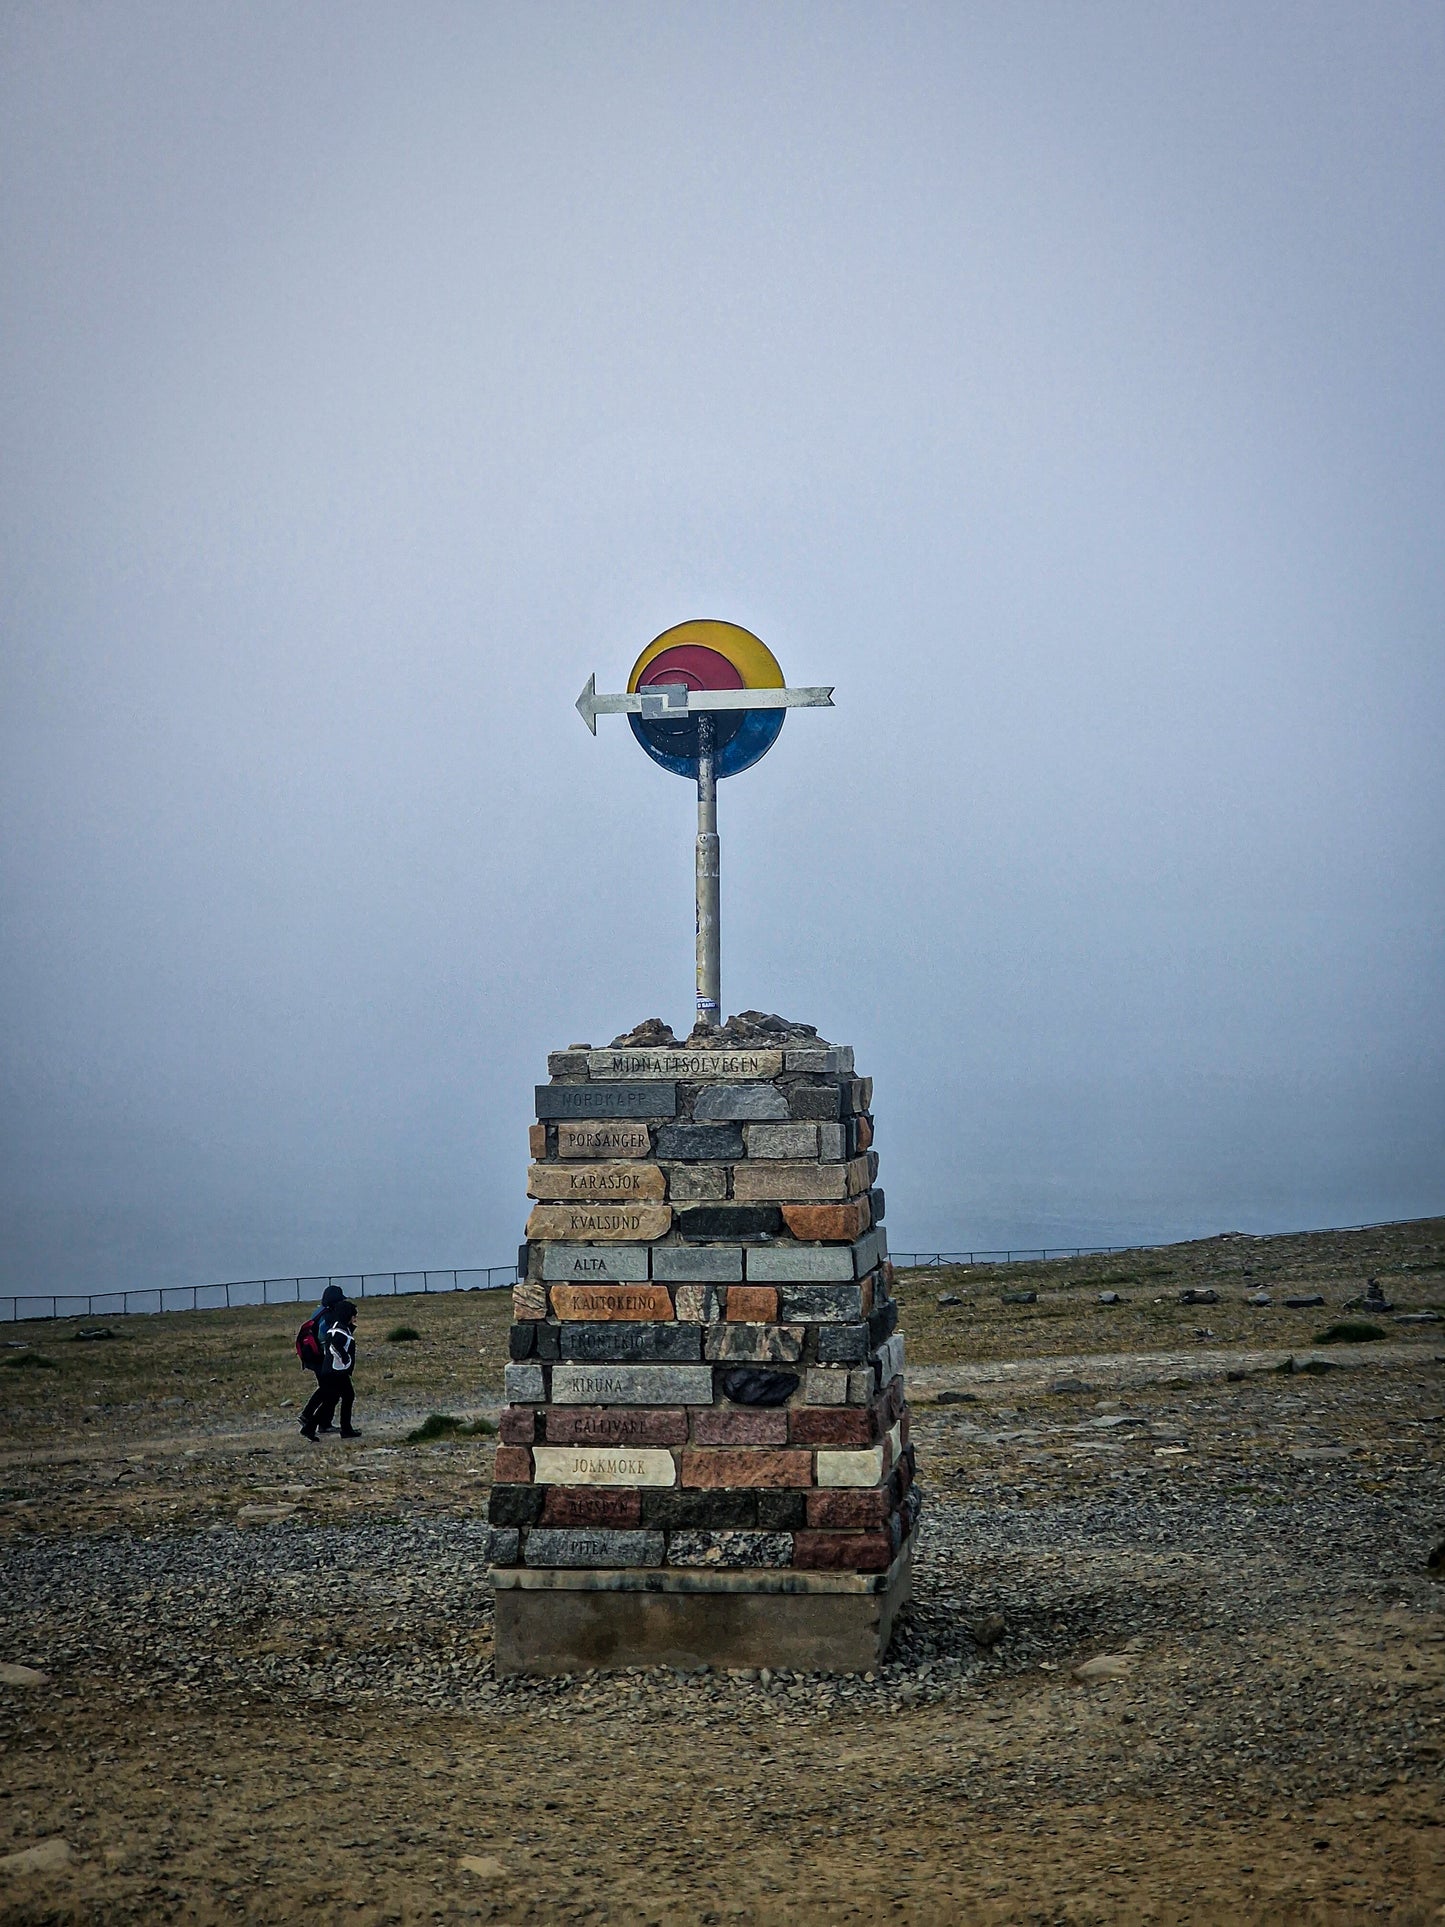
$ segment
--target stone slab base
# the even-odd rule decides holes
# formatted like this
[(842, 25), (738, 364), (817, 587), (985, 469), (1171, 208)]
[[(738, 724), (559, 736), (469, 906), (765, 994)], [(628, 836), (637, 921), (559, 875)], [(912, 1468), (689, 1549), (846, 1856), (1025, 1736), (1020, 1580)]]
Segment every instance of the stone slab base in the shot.
[(734, 1669), (768, 1667), (806, 1672), (860, 1673), (878, 1666), (887, 1651), (897, 1613), (911, 1596), (912, 1540), (885, 1573), (871, 1575), (686, 1569), (568, 1570), (497, 1568), (491, 1574), (495, 1590), (495, 1663), (497, 1675), (551, 1675), (645, 1667)]

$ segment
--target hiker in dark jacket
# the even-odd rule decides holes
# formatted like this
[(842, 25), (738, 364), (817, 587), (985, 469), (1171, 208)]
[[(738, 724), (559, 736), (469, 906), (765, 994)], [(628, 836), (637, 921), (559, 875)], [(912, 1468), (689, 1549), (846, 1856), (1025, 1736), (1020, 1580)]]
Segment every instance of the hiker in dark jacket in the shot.
[(315, 1442), (321, 1423), (330, 1424), (330, 1411), (335, 1409), (336, 1397), (328, 1382), (329, 1353), (327, 1347), (328, 1327), (341, 1306), (349, 1304), (340, 1285), (330, 1284), (324, 1290), (321, 1301), (312, 1315), (312, 1321), (320, 1351), (321, 1363), (310, 1368), (316, 1373), (317, 1385), (300, 1417), (300, 1429), (303, 1436)]
[(344, 1300), (332, 1313), (328, 1321), (325, 1340), (326, 1365), (320, 1377), (319, 1390), (325, 1394), (326, 1401), (318, 1429), (329, 1430), (339, 1402), (340, 1434), (343, 1438), (357, 1437), (360, 1433), (352, 1425), (356, 1306)]

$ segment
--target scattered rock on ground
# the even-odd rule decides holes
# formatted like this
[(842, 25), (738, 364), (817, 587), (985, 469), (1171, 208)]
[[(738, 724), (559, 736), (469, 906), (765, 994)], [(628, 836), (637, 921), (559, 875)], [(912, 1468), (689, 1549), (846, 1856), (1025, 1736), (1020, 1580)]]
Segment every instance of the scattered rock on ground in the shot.
[(21, 1663), (0, 1663), (0, 1685), (19, 1687), (32, 1687), (50, 1684), (51, 1675), (41, 1670)]
[(71, 1864), (72, 1854), (68, 1843), (63, 1837), (53, 1837), (34, 1846), (0, 1857), (0, 1874), (18, 1875), (62, 1871)]

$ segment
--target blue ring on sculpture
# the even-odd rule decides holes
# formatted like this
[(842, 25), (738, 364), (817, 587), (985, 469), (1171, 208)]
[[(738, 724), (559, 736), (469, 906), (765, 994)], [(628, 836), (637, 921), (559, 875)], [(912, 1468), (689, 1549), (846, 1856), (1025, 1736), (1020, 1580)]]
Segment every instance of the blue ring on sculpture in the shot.
[[(757, 763), (775, 743), (781, 731), (786, 713), (783, 709), (737, 712), (715, 712), (721, 718), (742, 714), (743, 720), (736, 732), (721, 750), (716, 759), (716, 776), (722, 778), (742, 773)], [(635, 715), (629, 715), (627, 719), (636, 740), (654, 762), (671, 773), (696, 781), (698, 770), (697, 754), (682, 754), (648, 734), (652, 724)], [(678, 723), (662, 725), (672, 733), (678, 731)]]

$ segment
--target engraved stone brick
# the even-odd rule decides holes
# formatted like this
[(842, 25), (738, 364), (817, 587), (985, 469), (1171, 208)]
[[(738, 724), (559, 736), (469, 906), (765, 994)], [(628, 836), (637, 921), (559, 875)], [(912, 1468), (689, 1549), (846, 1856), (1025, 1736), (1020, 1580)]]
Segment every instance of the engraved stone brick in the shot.
[(844, 1570), (849, 1571), (884, 1571), (892, 1563), (893, 1545), (888, 1532), (860, 1533), (804, 1531), (794, 1535), (793, 1564), (800, 1569)]
[(661, 1565), (664, 1557), (664, 1536), (659, 1531), (594, 1528), (568, 1529), (536, 1527), (528, 1533), (524, 1549), (525, 1564), (534, 1567), (575, 1568), (618, 1568)]
[(676, 1530), (669, 1535), (667, 1554), (669, 1564), (680, 1567), (739, 1568), (784, 1568), (792, 1562), (793, 1536), (787, 1532)]
[(676, 1086), (668, 1081), (629, 1084), (560, 1084), (535, 1087), (536, 1113), (539, 1120), (667, 1119), (676, 1116)]
[[(643, 1524), (660, 1529), (700, 1529), (709, 1530), (751, 1528), (757, 1525), (759, 1494), (748, 1490), (690, 1490), (673, 1489), (647, 1489), (641, 1495)], [(801, 1508), (802, 1494), (793, 1495)]]
[(654, 1163), (606, 1161), (584, 1162), (534, 1164), (528, 1169), (527, 1196), (539, 1199), (605, 1201), (662, 1200), (665, 1194), (665, 1179), (662, 1170)]
[(886, 1469), (885, 1461), (886, 1447), (881, 1443), (865, 1449), (818, 1450), (817, 1455), (817, 1485), (850, 1487), (875, 1485), (881, 1480)]
[(593, 1489), (583, 1486), (557, 1486), (546, 1488), (540, 1521), (544, 1526), (573, 1527), (636, 1528), (642, 1525), (642, 1491), (638, 1489), (617, 1490)]
[(712, 1366), (708, 1365), (598, 1365), (567, 1363), (552, 1367), (552, 1395), (554, 1404), (620, 1404), (660, 1406), (713, 1404)]
[(726, 1323), (709, 1328), (706, 1338), (706, 1356), (715, 1361), (727, 1363), (789, 1364), (798, 1362), (802, 1355), (804, 1332), (802, 1326)]
[(720, 1203), (681, 1207), (676, 1213), (676, 1224), (684, 1239), (703, 1241), (716, 1240), (721, 1241), (776, 1236), (782, 1231), (781, 1211), (776, 1204), (750, 1203)]
[(867, 1324), (851, 1322), (843, 1324), (823, 1326), (818, 1332), (818, 1357), (820, 1365), (860, 1365), (867, 1361), (869, 1350)]
[(684, 1487), (697, 1488), (774, 1486), (804, 1488), (812, 1485), (812, 1455), (809, 1451), (761, 1448), (685, 1449), (682, 1455), (681, 1482)]
[(671, 1320), (673, 1316), (672, 1301), (664, 1284), (632, 1284), (578, 1285), (557, 1285), (552, 1288), (552, 1307), (560, 1319), (579, 1321), (637, 1321), (660, 1322)]
[(778, 1292), (776, 1287), (768, 1286), (735, 1284), (730, 1287), (727, 1294), (726, 1317), (731, 1322), (777, 1323), (778, 1319)]
[[(827, 1406), (792, 1408), (790, 1412), (790, 1444), (818, 1447), (864, 1447), (875, 1441), (875, 1415), (871, 1408), (856, 1408), (841, 1404)], [(542, 1477), (539, 1457), (537, 1477)]]
[(758, 1082), (741, 1085), (713, 1085), (700, 1090), (694, 1106), (694, 1117), (697, 1122), (735, 1122), (757, 1120), (786, 1119), (789, 1115), (787, 1095), (773, 1084)]
[(546, 1135), (546, 1125), (541, 1122), (528, 1126), (529, 1144), (529, 1151), (532, 1158), (540, 1159), (545, 1157), (547, 1148)]
[(716, 1286), (699, 1284), (678, 1285), (674, 1289), (675, 1314), (678, 1320), (702, 1324), (712, 1322), (722, 1315), (721, 1294)]
[(789, 1121), (782, 1123), (760, 1123), (747, 1125), (744, 1133), (748, 1156), (752, 1158), (774, 1159), (815, 1160), (819, 1155), (819, 1127), (813, 1123)]
[(535, 1204), (527, 1221), (528, 1239), (588, 1241), (592, 1240), (643, 1241), (664, 1237), (672, 1224), (672, 1208), (662, 1203), (608, 1204)]
[(844, 1129), (841, 1123), (819, 1123), (818, 1130), (818, 1155), (825, 1160), (842, 1160), (850, 1154)]
[(539, 1445), (533, 1448), (536, 1482), (554, 1485), (647, 1486), (670, 1486), (676, 1484), (676, 1466), (672, 1453), (664, 1448), (635, 1446)]
[(866, 1189), (866, 1174), (859, 1171), (854, 1183), (854, 1166), (849, 1164), (795, 1163), (762, 1159), (737, 1164), (733, 1174), (733, 1195), (740, 1201), (842, 1200), (858, 1189)]
[(561, 1353), (563, 1360), (575, 1362), (592, 1361), (626, 1362), (639, 1361), (691, 1362), (701, 1358), (701, 1328), (686, 1322), (671, 1321), (664, 1323), (570, 1323), (561, 1327)]
[(833, 1203), (786, 1203), (782, 1208), (784, 1223), (798, 1240), (808, 1242), (850, 1243), (867, 1230), (870, 1222), (869, 1207), (866, 1199), (856, 1198), (847, 1202)]
[(558, 1156), (564, 1159), (649, 1158), (651, 1151), (651, 1138), (647, 1123), (597, 1120), (559, 1123), (557, 1127)]
[(526, 1447), (504, 1444), (496, 1446), (493, 1473), (494, 1484), (526, 1484), (533, 1479), (532, 1450)]
[(771, 1245), (748, 1249), (746, 1256), (746, 1273), (749, 1282), (769, 1282), (774, 1283), (851, 1281), (855, 1278), (853, 1248), (848, 1246), (812, 1247), (797, 1245)]
[(530, 1320), (545, 1318), (547, 1313), (547, 1294), (545, 1285), (541, 1281), (525, 1280), (514, 1286), (512, 1293), (513, 1319)]
[(558, 1244), (541, 1247), (541, 1276), (547, 1282), (562, 1283), (643, 1282), (649, 1278), (649, 1255), (646, 1247), (579, 1248), (573, 1245)]
[(707, 1124), (678, 1123), (660, 1126), (657, 1133), (657, 1155), (659, 1159), (706, 1160), (717, 1162), (730, 1162), (745, 1157), (745, 1148), (741, 1127), (729, 1124)]
[(667, 1078), (690, 1081), (776, 1078), (783, 1070), (782, 1050), (752, 1050), (608, 1049), (589, 1052), (587, 1069), (592, 1079)]
[(858, 1285), (837, 1285), (784, 1284), (780, 1289), (780, 1308), (784, 1320), (816, 1323), (858, 1320), (862, 1309), (862, 1295)]
[(728, 1168), (724, 1165), (688, 1164), (675, 1163), (666, 1166), (669, 1198), (674, 1204), (723, 1200), (727, 1195)]
[(840, 1119), (842, 1094), (838, 1084), (821, 1085), (800, 1085), (792, 1087), (788, 1093), (789, 1113), (793, 1118), (803, 1120), (836, 1121)]
[(785, 1067), (787, 1071), (835, 1076), (840, 1075), (851, 1075), (854, 1067), (853, 1047), (846, 1046), (808, 1046), (785, 1049)]
[(688, 1412), (683, 1409), (618, 1409), (551, 1406), (545, 1413), (546, 1438), (549, 1445), (628, 1445), (661, 1446), (686, 1444), (688, 1437)]
[(490, 1530), (486, 1557), (489, 1564), (500, 1567), (515, 1566), (520, 1563), (520, 1535), (516, 1528), (494, 1527)]
[(488, 1519), (493, 1525), (514, 1527), (534, 1524), (539, 1520), (544, 1497), (542, 1489), (532, 1484), (507, 1485), (494, 1484), (489, 1495), (488, 1506)]
[(503, 1442), (511, 1444), (530, 1445), (534, 1442), (537, 1431), (537, 1417), (535, 1408), (528, 1406), (509, 1406), (503, 1408), (499, 1417), (499, 1436)]
[(758, 1523), (759, 1529), (774, 1531), (792, 1531), (804, 1526), (806, 1521), (805, 1508), (805, 1494), (802, 1490), (769, 1489), (757, 1492)]
[(812, 1490), (805, 1495), (807, 1525), (811, 1528), (851, 1531), (877, 1530), (883, 1527), (895, 1505), (897, 1496), (891, 1480), (883, 1485), (862, 1489), (837, 1488)]
[(695, 1283), (730, 1284), (741, 1281), (743, 1274), (742, 1248), (717, 1245), (700, 1247), (683, 1244), (658, 1246), (653, 1253), (653, 1277), (659, 1280)]
[(849, 1372), (845, 1369), (819, 1366), (809, 1368), (805, 1375), (805, 1405), (818, 1407), (846, 1405), (849, 1395)]
[(697, 1409), (692, 1414), (691, 1436), (693, 1444), (717, 1446), (769, 1445), (783, 1446), (788, 1442), (788, 1408), (756, 1408), (723, 1406)]
[(535, 1362), (521, 1363), (509, 1363), (504, 1369), (505, 1394), (509, 1403), (518, 1404), (546, 1402), (547, 1392), (543, 1365)]

